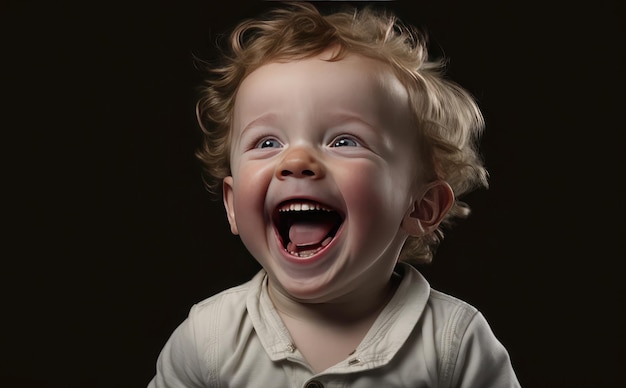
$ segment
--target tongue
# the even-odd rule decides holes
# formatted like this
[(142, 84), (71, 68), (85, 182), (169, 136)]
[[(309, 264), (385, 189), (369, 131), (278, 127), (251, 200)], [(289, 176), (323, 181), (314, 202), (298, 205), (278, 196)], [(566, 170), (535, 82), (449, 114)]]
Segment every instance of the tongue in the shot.
[(320, 220), (316, 221), (299, 221), (292, 224), (289, 230), (289, 237), (292, 243), (298, 246), (319, 245), (326, 238), (333, 228), (335, 224), (333, 220)]

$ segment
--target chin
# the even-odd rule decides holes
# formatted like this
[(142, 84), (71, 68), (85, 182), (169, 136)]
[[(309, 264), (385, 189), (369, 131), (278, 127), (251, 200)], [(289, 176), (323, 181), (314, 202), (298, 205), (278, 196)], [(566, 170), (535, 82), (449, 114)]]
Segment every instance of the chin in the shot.
[(295, 277), (285, 273), (280, 276), (272, 276), (273, 279), (279, 283), (281, 289), (291, 298), (304, 303), (321, 303), (329, 301), (331, 298), (332, 286), (334, 282), (332, 278), (324, 275), (310, 276), (306, 277), (302, 276)]

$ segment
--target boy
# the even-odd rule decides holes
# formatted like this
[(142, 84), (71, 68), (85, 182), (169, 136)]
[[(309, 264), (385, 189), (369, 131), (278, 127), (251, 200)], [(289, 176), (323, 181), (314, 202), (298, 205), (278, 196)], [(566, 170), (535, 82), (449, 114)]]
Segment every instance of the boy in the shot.
[(176, 329), (160, 354), (152, 387), (519, 387), (507, 353), (478, 311), (464, 302), (430, 289), (425, 279), (403, 259), (428, 262), (441, 234), (440, 225), (467, 213), (467, 207), (454, 198), (485, 183), (487, 175), (473, 143), (483, 127), (482, 115), (467, 91), (440, 76), (440, 64), (428, 60), (425, 43), (418, 33), (391, 17), (366, 8), (323, 16), (309, 3), (294, 3), (274, 10), (261, 19), (244, 21), (234, 29), (222, 66), (213, 69), (198, 105), (198, 117), (205, 134), (205, 144), (198, 154), (212, 180), (212, 191), (220, 182), (229, 225), (264, 269), (247, 283), (225, 291), (193, 306), (187, 319)]

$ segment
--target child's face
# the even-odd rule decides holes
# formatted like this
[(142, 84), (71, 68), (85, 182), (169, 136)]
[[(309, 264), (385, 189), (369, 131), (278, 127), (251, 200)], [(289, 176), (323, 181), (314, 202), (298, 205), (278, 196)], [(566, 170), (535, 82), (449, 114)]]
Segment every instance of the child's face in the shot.
[(412, 205), (413, 192), (418, 174), (416, 136), (412, 124), (407, 92), (389, 68), (377, 61), (354, 55), (335, 62), (324, 61), (325, 53), (320, 57), (288, 63), (270, 63), (254, 71), (243, 81), (236, 97), (233, 120), (231, 154), (231, 176), (224, 179), (224, 199), (232, 231), (238, 233), (249, 251), (268, 272), (272, 286), (294, 298), (311, 302), (323, 302), (367, 294), (369, 287), (378, 287), (388, 281), (403, 243), (407, 236), (400, 224)]

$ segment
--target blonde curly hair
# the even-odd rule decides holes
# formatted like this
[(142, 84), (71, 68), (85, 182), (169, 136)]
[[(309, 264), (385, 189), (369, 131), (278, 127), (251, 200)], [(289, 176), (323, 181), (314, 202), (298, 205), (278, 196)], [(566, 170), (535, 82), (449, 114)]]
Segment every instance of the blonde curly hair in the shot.
[(407, 90), (419, 137), (419, 148), (429, 180), (443, 179), (451, 186), (455, 195), (455, 202), (438, 230), (426, 236), (409, 238), (403, 246), (401, 260), (417, 263), (430, 262), (443, 236), (442, 226), (450, 225), (453, 219), (468, 217), (469, 206), (457, 198), (479, 187), (487, 187), (487, 172), (478, 151), (478, 140), (484, 128), (484, 120), (476, 102), (469, 92), (454, 82), (444, 77), (444, 60), (429, 60), (425, 35), (415, 27), (405, 24), (391, 13), (368, 7), (353, 7), (326, 14), (307, 2), (291, 2), (275, 8), (258, 18), (243, 20), (231, 32), (217, 64), (198, 60), (199, 65), (208, 73), (196, 106), (197, 118), (203, 133), (203, 142), (196, 155), (202, 163), (207, 189), (217, 195), (223, 178), (230, 175), (230, 153), (232, 114), (237, 91), (245, 77), (264, 64), (275, 61), (290, 61), (314, 57), (331, 47), (337, 47), (336, 55), (331, 60), (340, 60), (348, 54), (357, 54), (378, 60), (389, 65)]

